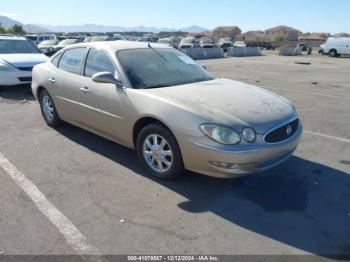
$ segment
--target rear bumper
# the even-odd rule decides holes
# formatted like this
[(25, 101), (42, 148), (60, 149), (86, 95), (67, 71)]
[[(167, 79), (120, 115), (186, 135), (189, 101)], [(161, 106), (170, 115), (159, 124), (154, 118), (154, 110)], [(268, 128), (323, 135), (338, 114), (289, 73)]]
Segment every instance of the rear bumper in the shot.
[(199, 139), (189, 138), (188, 143), (184, 142), (180, 143), (180, 146), (184, 162), (186, 169), (210, 176), (226, 178), (240, 177), (262, 172), (272, 168), (280, 164), (289, 158), (297, 148), (302, 134), (302, 126), (301, 123), (296, 133), (289, 139), (283, 142), (274, 144), (258, 143), (255, 145), (242, 145), (238, 147), (233, 146), (211, 145), (207, 145), (206, 137)]
[(28, 71), (21, 71), (17, 70), (13, 72), (0, 72), (0, 86), (11, 86), (25, 84), (30, 84), (32, 81), (32, 72)]

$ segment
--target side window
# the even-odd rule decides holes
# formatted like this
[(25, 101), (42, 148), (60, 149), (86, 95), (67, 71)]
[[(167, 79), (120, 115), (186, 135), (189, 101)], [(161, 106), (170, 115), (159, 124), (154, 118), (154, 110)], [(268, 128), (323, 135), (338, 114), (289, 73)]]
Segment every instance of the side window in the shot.
[(51, 63), (55, 65), (57, 68), (58, 64), (58, 63), (60, 59), (60, 58), (62, 55), (62, 53), (60, 53), (56, 54), (51, 60)]
[(80, 74), (81, 67), (83, 63), (86, 52), (86, 48), (75, 48), (65, 51), (65, 52), (62, 56), (59, 63), (58, 68), (65, 71), (75, 74)]
[(86, 61), (85, 72), (85, 76), (87, 77), (91, 77), (95, 74), (101, 72), (109, 72), (113, 74), (114, 74), (116, 70), (114, 65), (107, 55), (102, 51), (94, 49), (91, 49), (89, 53)]

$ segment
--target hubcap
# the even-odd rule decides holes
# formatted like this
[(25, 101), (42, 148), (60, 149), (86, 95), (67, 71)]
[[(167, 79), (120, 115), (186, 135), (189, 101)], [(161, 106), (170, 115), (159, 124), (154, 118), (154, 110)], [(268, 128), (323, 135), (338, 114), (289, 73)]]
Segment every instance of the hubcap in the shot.
[(46, 94), (43, 98), (42, 102), (42, 106), (45, 117), (48, 121), (52, 121), (54, 117), (54, 109), (53, 104), (49, 96), (47, 95)]
[(143, 156), (146, 162), (150, 168), (157, 172), (162, 173), (167, 172), (171, 168), (173, 161), (173, 155), (172, 150), (168, 142), (162, 137), (156, 134), (152, 134), (147, 137), (144, 141), (143, 146)]

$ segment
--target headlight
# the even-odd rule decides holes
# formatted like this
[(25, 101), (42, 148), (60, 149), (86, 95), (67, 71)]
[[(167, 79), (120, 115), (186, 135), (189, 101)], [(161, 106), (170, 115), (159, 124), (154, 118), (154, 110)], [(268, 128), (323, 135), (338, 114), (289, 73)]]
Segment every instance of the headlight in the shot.
[(252, 128), (246, 127), (242, 130), (242, 132), (243, 138), (249, 143), (251, 143), (255, 141), (256, 137), (256, 133)]
[(200, 126), (201, 131), (205, 134), (207, 135), (215, 141), (219, 143), (229, 145), (233, 145), (238, 144), (241, 140), (241, 138), (239, 134), (234, 130), (230, 128), (218, 125), (212, 124), (204, 124)]
[(10, 65), (5, 62), (0, 61), (0, 72), (7, 72), (14, 71), (13, 69)]

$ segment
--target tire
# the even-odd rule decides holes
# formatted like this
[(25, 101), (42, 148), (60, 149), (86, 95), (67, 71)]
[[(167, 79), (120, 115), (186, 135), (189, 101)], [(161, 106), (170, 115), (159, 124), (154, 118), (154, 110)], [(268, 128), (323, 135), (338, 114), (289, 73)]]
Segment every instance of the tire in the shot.
[(44, 89), (40, 94), (39, 97), (40, 106), (42, 114), (43, 117), (45, 121), (49, 126), (53, 127), (60, 126), (58, 125), (62, 124), (62, 120), (59, 117), (56, 109), (51, 96), (50, 95), (47, 90)]
[(149, 174), (157, 178), (164, 179), (176, 179), (182, 177), (184, 173), (184, 167), (180, 149), (176, 140), (172, 133), (164, 127), (158, 124), (151, 124), (144, 127), (139, 133), (137, 137), (137, 144), (136, 146), (138, 157), (140, 161)]
[(329, 56), (332, 57), (338, 57), (337, 51), (334, 49), (333, 49), (329, 51)]

